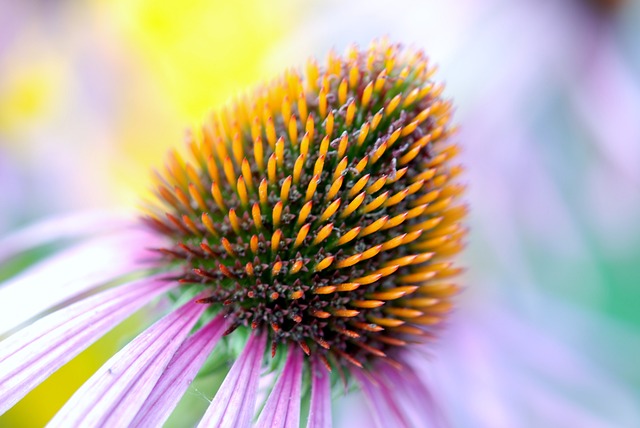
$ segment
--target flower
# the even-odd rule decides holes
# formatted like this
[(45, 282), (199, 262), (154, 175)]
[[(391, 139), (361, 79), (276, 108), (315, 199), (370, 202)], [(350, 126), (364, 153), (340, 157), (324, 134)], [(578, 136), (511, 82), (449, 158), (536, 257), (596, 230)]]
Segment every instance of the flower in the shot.
[[(302, 398), (310, 394), (307, 427), (331, 426), (331, 386), (360, 386), (379, 426), (421, 426), (442, 421), (423, 375), (425, 341), (436, 335), (459, 287), (449, 280), (462, 271), (448, 260), (463, 248), (465, 206), (457, 201), (465, 188), (454, 181), (462, 168), (451, 163), (459, 148), (448, 142), (452, 104), (440, 96), (444, 86), (432, 82), (433, 69), (422, 52), (381, 41), (364, 51), (351, 47), (343, 58), (331, 53), (324, 68), (308, 60), (304, 79), (293, 70), (215, 114), (187, 139), (190, 162), (176, 151), (170, 152), (164, 173), (158, 173), (154, 185), (157, 201), (146, 203), (145, 227), (109, 223), (100, 218), (56, 222), (30, 229), (2, 241), (0, 257), (8, 257), (39, 244), (101, 230), (104, 235), (60, 253), (7, 282), (0, 290), (0, 300), (4, 306), (21, 304), (19, 311), (4, 311), (0, 326), (3, 334), (52, 309), (60, 308), (9, 336), (0, 351), (0, 412), (8, 409), (52, 373), (125, 318), (159, 296), (167, 295), (176, 307), (119, 351), (76, 392), (49, 424), (53, 426), (162, 426), (215, 347), (221, 361), (235, 360), (201, 420), (199, 426), (300, 426)], [(276, 379), (267, 398), (259, 397), (259, 381)]]

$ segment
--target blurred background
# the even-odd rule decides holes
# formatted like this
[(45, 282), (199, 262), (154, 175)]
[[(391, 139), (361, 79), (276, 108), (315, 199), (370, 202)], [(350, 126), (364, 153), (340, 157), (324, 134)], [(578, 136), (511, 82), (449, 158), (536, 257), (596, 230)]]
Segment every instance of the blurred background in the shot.
[[(0, 0), (0, 235), (47, 216), (85, 210), (135, 208), (147, 185), (151, 168), (161, 165), (167, 148), (181, 146), (186, 129), (201, 122), (213, 108), (288, 67), (302, 65), (309, 54), (323, 59), (331, 48), (341, 53), (352, 42), (366, 48), (372, 38), (388, 35), (391, 40), (422, 47), (440, 68), (436, 78), (447, 83), (446, 95), (455, 100), (470, 208), (466, 289), (450, 327), (433, 349), (433, 364), (424, 369), (449, 420), (455, 427), (592, 427), (640, 427), (640, 67), (640, 2), (617, 0), (548, 0), (350, 1), (153, 1), (149, 0), (23, 1)], [(101, 340), (0, 419), (0, 426), (42, 426), (85, 378), (112, 354), (120, 342), (116, 334)], [(356, 398), (338, 399), (337, 427), (368, 417)], [(191, 395), (203, 408), (207, 400), (194, 389)]]

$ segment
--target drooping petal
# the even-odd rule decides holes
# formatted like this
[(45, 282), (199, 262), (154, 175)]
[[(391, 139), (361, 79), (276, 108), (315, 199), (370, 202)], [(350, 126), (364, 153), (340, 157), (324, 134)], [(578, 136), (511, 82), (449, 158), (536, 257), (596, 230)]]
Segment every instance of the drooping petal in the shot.
[(0, 263), (24, 251), (56, 241), (79, 238), (122, 229), (131, 225), (131, 221), (117, 213), (87, 212), (73, 214), (50, 218), (28, 226), (0, 239)]
[(226, 329), (226, 323), (223, 316), (219, 315), (184, 342), (174, 356), (147, 399), (131, 424), (132, 427), (139, 427), (162, 426), (173, 410)]
[(131, 233), (94, 240), (61, 252), (50, 258), (34, 266), (20, 275), (0, 285), (0, 334), (6, 333), (37, 315), (66, 301), (98, 287), (122, 275), (141, 267), (141, 257), (148, 242), (149, 235), (145, 233)]
[(265, 347), (266, 339), (265, 335), (252, 335), (249, 339), (243, 352), (233, 365), (197, 427), (243, 428), (248, 427), (252, 418), (256, 399), (257, 386)]
[(391, 390), (379, 381), (375, 381), (359, 370), (355, 370), (353, 373), (361, 387), (363, 393), (371, 411), (375, 425), (379, 428), (395, 427), (400, 428), (409, 428), (410, 426), (408, 422), (396, 404)]
[(449, 426), (445, 421), (443, 413), (429, 387), (423, 380), (417, 371), (426, 363), (423, 359), (419, 365), (413, 366), (406, 363), (402, 370), (397, 369), (388, 365), (381, 364), (377, 370), (381, 380), (391, 392), (391, 399), (411, 426), (428, 426), (434, 428)]
[(87, 426), (128, 426), (139, 410), (169, 362), (204, 310), (206, 306), (193, 302), (189, 302), (163, 318), (137, 337), (109, 360), (80, 388), (54, 417), (48, 426), (52, 427)]
[(36, 386), (126, 318), (157, 296), (175, 286), (175, 283), (155, 278), (147, 278), (108, 290), (64, 308), (41, 319), (0, 343), (0, 414), (4, 413)]
[(332, 428), (331, 399), (330, 376), (326, 369), (316, 360), (312, 365), (311, 370), (311, 398), (310, 409), (307, 424), (307, 428)]
[(303, 363), (301, 351), (294, 348), (290, 350), (284, 367), (280, 376), (269, 397), (265, 406), (260, 415), (256, 427), (263, 428), (298, 428), (300, 416), (301, 382)]

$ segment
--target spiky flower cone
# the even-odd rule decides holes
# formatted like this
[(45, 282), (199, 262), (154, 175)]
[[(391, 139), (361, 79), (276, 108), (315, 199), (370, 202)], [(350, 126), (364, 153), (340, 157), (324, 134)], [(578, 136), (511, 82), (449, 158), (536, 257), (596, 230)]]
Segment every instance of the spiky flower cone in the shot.
[(304, 78), (292, 70), (245, 98), (216, 113), (189, 142), (191, 162), (172, 151), (164, 176), (158, 177), (157, 194), (162, 202), (147, 219), (154, 229), (170, 237), (174, 244), (162, 251), (170, 261), (184, 265), (183, 281), (207, 291), (211, 311), (225, 311), (233, 321), (233, 327), (268, 330), (274, 353), (278, 344), (301, 346), (305, 353), (319, 356), (328, 366), (354, 364), (360, 367), (378, 357), (392, 361), (393, 350), (426, 336), (451, 308), (450, 298), (459, 288), (448, 280), (461, 271), (447, 260), (461, 249), (465, 231), (460, 223), (467, 209), (455, 201), (464, 188), (452, 181), (462, 169), (450, 163), (459, 148), (446, 142), (450, 130), (451, 104), (440, 97), (443, 87), (430, 81), (433, 70), (423, 53), (382, 42), (365, 51), (350, 49), (344, 58), (331, 54), (325, 66), (309, 60)]

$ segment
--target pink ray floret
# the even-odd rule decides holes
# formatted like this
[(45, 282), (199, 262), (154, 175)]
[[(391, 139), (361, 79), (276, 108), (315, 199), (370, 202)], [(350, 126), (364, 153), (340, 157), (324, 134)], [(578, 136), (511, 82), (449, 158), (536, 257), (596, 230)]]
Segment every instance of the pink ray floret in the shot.
[(289, 354), (284, 368), (261, 413), (256, 426), (260, 428), (298, 428), (300, 417), (301, 381), (303, 366), (302, 353), (294, 348), (289, 350)]
[(191, 336), (181, 345), (133, 421), (130, 426), (141, 427), (162, 426), (182, 397), (185, 392), (216, 345), (227, 327), (226, 322), (223, 315), (219, 315)]
[(83, 213), (68, 214), (46, 219), (27, 226), (22, 229), (0, 238), (0, 262), (7, 260), (24, 251), (54, 242), (91, 236), (103, 233), (109, 233), (131, 227), (131, 220), (116, 212), (81, 212)]
[(311, 399), (309, 415), (307, 423), (307, 428), (331, 428), (332, 424), (331, 401), (331, 396), (330, 375), (324, 367), (316, 360), (312, 363), (311, 372)]
[(149, 233), (129, 233), (93, 240), (70, 248), (32, 267), (23, 273), (0, 285), (0, 334), (5, 333), (53, 307), (94, 289), (125, 274), (141, 268), (141, 259), (144, 255), (144, 248), (148, 242)]
[(91, 426), (128, 426), (136, 415), (173, 356), (193, 327), (206, 307), (194, 302), (189, 302), (158, 321), (128, 344), (100, 368), (71, 398), (49, 424), (50, 427)]
[(32, 389), (126, 318), (157, 296), (177, 284), (155, 278), (146, 278), (105, 291), (55, 312), (27, 327), (0, 343), (0, 414), (9, 409)]
[(259, 380), (266, 339), (265, 335), (251, 335), (240, 357), (236, 360), (197, 427), (241, 428), (248, 427), (252, 418), (256, 400), (258, 380)]

